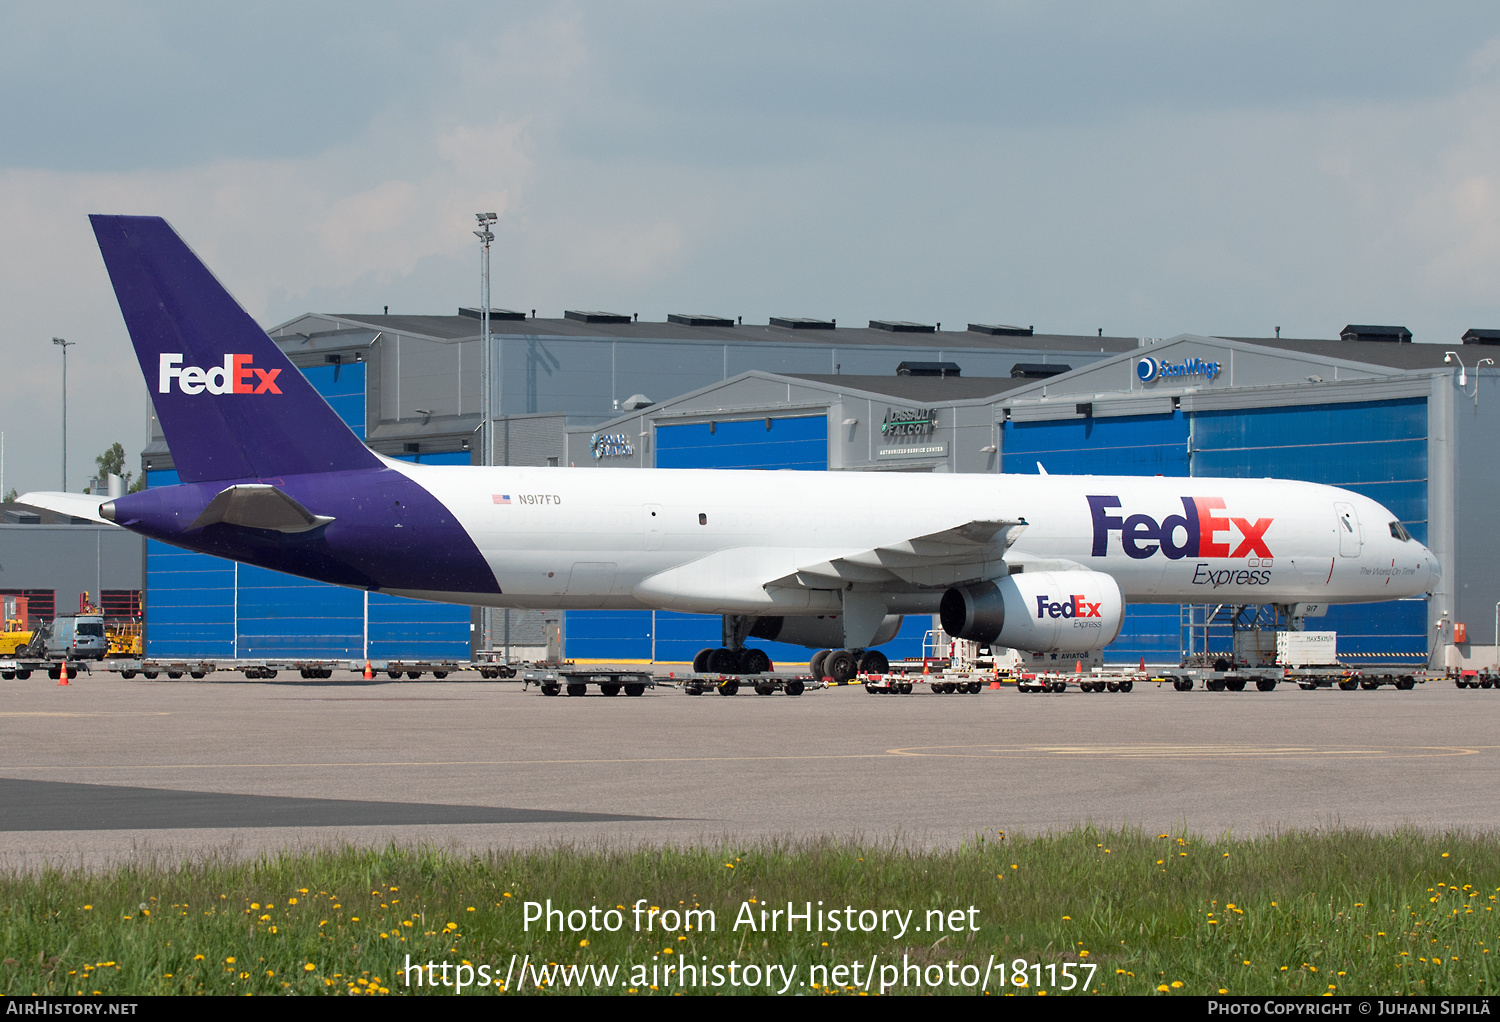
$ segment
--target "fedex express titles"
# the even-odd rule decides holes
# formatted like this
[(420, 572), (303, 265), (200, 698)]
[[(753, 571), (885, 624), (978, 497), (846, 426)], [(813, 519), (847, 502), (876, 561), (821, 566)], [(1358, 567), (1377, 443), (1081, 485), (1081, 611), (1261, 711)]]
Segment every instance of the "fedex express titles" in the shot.
[(1092, 524), (1092, 557), (1107, 556), (1110, 534), (1117, 534), (1125, 555), (1140, 561), (1160, 553), (1169, 559), (1196, 558), (1249, 558), (1249, 570), (1215, 569), (1206, 563), (1198, 565), (1191, 582), (1196, 585), (1269, 585), (1273, 555), (1264, 537), (1275, 520), (1271, 518), (1250, 519), (1225, 515), (1225, 501), (1217, 497), (1179, 497), (1184, 511), (1158, 520), (1147, 514), (1111, 514), (1123, 505), (1117, 495), (1088, 495)]
[(192, 396), (206, 391), (213, 395), (240, 394), (282, 393), (276, 381), (282, 369), (263, 370), (252, 365), (253, 356), (246, 354), (225, 354), (223, 365), (206, 369), (195, 366), (182, 366), (183, 357), (182, 353), (162, 353), (159, 357), (158, 393), (167, 394), (172, 391), (172, 381), (176, 378), (179, 391)]

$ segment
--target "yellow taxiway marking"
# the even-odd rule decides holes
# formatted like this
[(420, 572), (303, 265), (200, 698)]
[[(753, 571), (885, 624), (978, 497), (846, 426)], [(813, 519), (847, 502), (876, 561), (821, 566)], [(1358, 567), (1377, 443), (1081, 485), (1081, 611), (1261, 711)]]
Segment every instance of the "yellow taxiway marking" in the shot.
[(0, 717), (122, 717), (145, 716), (167, 716), (171, 714), (167, 711), (108, 711), (86, 712), (56, 711), (0, 711)]
[(1394, 759), (1465, 756), (1478, 754), (1485, 747), (1309, 746), (1296, 745), (1267, 746), (1205, 743), (1190, 745), (1052, 745), (1026, 746), (972, 745), (903, 748), (887, 750), (891, 755), (917, 757), (964, 758), (1097, 757), (1128, 759), (1352, 757)]

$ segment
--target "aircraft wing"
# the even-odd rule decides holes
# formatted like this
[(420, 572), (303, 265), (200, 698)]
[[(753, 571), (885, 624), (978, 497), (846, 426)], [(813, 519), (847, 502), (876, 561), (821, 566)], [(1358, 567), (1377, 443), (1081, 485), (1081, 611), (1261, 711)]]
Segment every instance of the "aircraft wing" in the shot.
[(973, 520), (951, 528), (800, 566), (795, 572), (766, 584), (770, 586), (791, 586), (816, 589), (843, 588), (849, 582), (871, 584), (902, 583), (922, 587), (946, 586), (986, 578), (1005, 570), (1002, 565), (1005, 553), (1027, 526), (1025, 519)]
[(99, 516), (99, 506), (110, 498), (87, 494), (55, 491), (36, 491), (19, 496), (15, 502), (106, 525), (117, 526)]

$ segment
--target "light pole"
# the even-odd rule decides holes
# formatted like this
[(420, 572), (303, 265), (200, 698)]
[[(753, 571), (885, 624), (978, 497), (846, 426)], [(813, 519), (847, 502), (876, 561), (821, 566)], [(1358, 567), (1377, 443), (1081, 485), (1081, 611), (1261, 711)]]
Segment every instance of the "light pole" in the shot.
[(497, 213), (475, 213), (479, 229), (472, 232), (480, 239), (482, 247), (481, 270), (481, 290), (482, 294), (481, 319), (482, 352), (481, 363), (481, 398), (482, 408), (481, 431), (481, 464), (487, 466), (491, 464), (492, 445), (491, 438), (492, 393), (491, 344), (490, 315), (491, 303), (490, 268), (490, 251), (494, 236), (491, 227), (498, 219)]
[(65, 493), (67, 489), (67, 478), (66, 459), (67, 455), (66, 432), (66, 348), (77, 343), (54, 337), (52, 343), (62, 348), (63, 361), (62, 380), (62, 484), (61, 488)]
[[(491, 423), (492, 409), (492, 385), (490, 312), (491, 308), (490, 251), (494, 236), (491, 226), (498, 220), (496, 212), (475, 213), (478, 229), (473, 232), (479, 239), (482, 247), (481, 266), (481, 399), (482, 411), (480, 435), (480, 465), (487, 466), (491, 465), (493, 448)], [(481, 645), (487, 651), (493, 647), (494, 623), (494, 608), (484, 607), (481, 613), (482, 628)]]

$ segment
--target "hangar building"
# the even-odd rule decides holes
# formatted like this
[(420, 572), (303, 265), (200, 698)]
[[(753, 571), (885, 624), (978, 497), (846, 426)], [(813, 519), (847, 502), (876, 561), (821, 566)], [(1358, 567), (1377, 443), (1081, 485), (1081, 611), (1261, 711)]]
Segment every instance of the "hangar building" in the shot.
[[(492, 322), (496, 398), (493, 464), (891, 471), (893, 501), (928, 472), (1089, 473), (1298, 478), (1344, 486), (1378, 499), (1439, 556), (1448, 574), (1433, 598), (1334, 609), (1311, 626), (1339, 631), (1342, 654), (1493, 663), (1489, 627), (1499, 595), (1500, 546), (1483, 524), (1500, 482), (1485, 436), (1497, 425), (1496, 373), (1478, 365), (1500, 335), (1474, 330), (1452, 346), (1414, 344), (1405, 328), (1349, 326), (1334, 341), (1180, 335), (1166, 340), (1037, 334), (1030, 329), (972, 324), (962, 331), (892, 320), (857, 328), (792, 317), (751, 326), (724, 317), (675, 315), (662, 324), (609, 313), (573, 312), (552, 321), (497, 311)], [(147, 544), (147, 651), (247, 656), (252, 649), (328, 656), (467, 655), (470, 645), (508, 646), (519, 657), (544, 643), (542, 614), (497, 611), (491, 624), (470, 611), (336, 589)], [(382, 454), (426, 462), (477, 462), (479, 326), (477, 309), (454, 316), (305, 315), (269, 331), (348, 423)], [(570, 611), (560, 623), (568, 657), (682, 661), (719, 640), (718, 618), (653, 612)], [(1168, 661), (1211, 644), (1227, 621), (1207, 593), (1201, 606), (1133, 606), (1110, 659)], [(159, 438), (144, 453), (151, 484), (173, 481), (170, 453)], [(927, 620), (909, 621), (888, 652), (917, 653)], [(805, 650), (767, 648), (774, 658), (801, 659)]]

